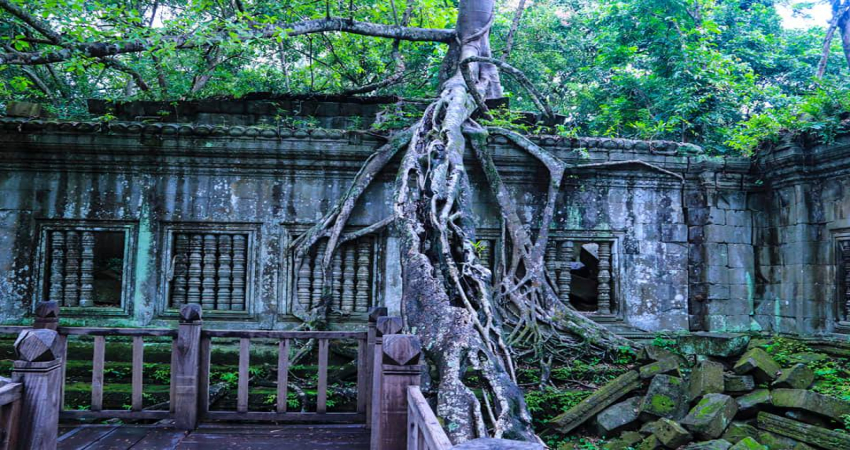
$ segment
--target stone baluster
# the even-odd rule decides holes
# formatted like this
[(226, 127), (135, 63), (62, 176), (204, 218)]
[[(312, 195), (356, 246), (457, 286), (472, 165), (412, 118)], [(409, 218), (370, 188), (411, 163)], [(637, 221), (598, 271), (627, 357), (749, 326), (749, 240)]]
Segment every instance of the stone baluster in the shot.
[(356, 285), (355, 312), (366, 312), (369, 307), (369, 300), (371, 296), (370, 271), (370, 265), (371, 261), (370, 254), (370, 249), (371, 239), (365, 238), (361, 238), (357, 244), (357, 258)]
[(87, 231), (82, 233), (81, 245), (82, 249), (80, 273), (80, 295), (79, 306), (84, 307), (90, 307), (94, 306), (93, 292), (94, 252), (95, 238), (93, 232)]
[[(373, 364), (372, 375), (372, 382), (371, 399), (372, 405), (371, 416), (371, 424), (372, 428), (371, 437), (371, 449), (384, 449), (380, 444), (381, 434), (381, 405), (383, 394), (383, 369), (383, 336), (397, 334), (402, 330), (403, 324), (401, 317), (388, 317), (384, 316), (377, 318), (376, 326)], [(388, 430), (391, 432), (397, 430)]]
[(46, 328), (28, 329), (21, 332), (14, 345), (15, 351), (17, 357), (13, 364), (12, 381), (23, 384), (21, 409), (19, 415), (19, 440), (16, 448), (29, 450), (56, 449), (57, 445), (61, 393), (63, 384), (62, 374), (63, 360), (63, 349), (60, 335), (54, 330)]
[(601, 314), (611, 314), (611, 298), (610, 294), (611, 290), (611, 243), (607, 241), (598, 243), (599, 269), (597, 278), (598, 284), (597, 292), (598, 298), (598, 307), (597, 312)]
[(355, 251), (353, 243), (344, 247), (343, 280), (341, 299), (342, 311), (345, 312), (351, 312), (354, 310), (355, 290)]
[(232, 239), (230, 235), (223, 234), (218, 237), (218, 250), (217, 287), (217, 292), (216, 307), (220, 310), (230, 310), (232, 301), (231, 292), (231, 279), (232, 243)]
[(189, 243), (188, 236), (184, 234), (178, 234), (176, 237), (175, 248), (172, 291), (172, 296), (171, 306), (178, 309), (187, 302), (187, 289), (186, 285), (187, 281), (188, 259)]
[(80, 263), (79, 238), (79, 233), (75, 231), (68, 231), (66, 235), (66, 262), (65, 273), (64, 296), (64, 306), (78, 306), (79, 302), (79, 267)]
[(51, 231), (51, 257), (49, 299), (60, 303), (63, 301), (64, 283), (65, 255), (65, 235), (63, 231)]
[(423, 367), (420, 363), (421, 355), (421, 345), (417, 336), (402, 334), (390, 334), (383, 337), (382, 354), (382, 389), (378, 429), (380, 434), (377, 439), (377, 448), (389, 450), (404, 450), (408, 448), (408, 388), (412, 386), (419, 386)]
[(305, 310), (310, 309), (311, 291), (311, 283), (310, 278), (312, 273), (311, 268), (311, 263), (314, 259), (307, 257), (302, 258), (301, 265), (298, 271), (297, 284), (297, 300), (299, 305)]
[(573, 257), (573, 247), (574, 245), (572, 240), (567, 239), (560, 242), (558, 258), (560, 269), (557, 275), (557, 281), (559, 297), (565, 304), (570, 302), (571, 276), (571, 265)]
[[(551, 239), (549, 239), (545, 251), (545, 264), (546, 270), (549, 275), (550, 279), (556, 281), (557, 279), (557, 275), (558, 263), (557, 258), (558, 242)], [(556, 293), (559, 291), (559, 287), (555, 281), (554, 286)]]
[(246, 308), (246, 275), (247, 239), (245, 235), (238, 234), (233, 236), (232, 279), (231, 310), (238, 311), (244, 311)]
[(326, 247), (326, 241), (323, 240), (317, 244), (316, 255), (313, 261), (313, 265), (311, 279), (311, 303), (313, 306), (320, 305), (322, 300), (323, 286), (323, 275), (322, 264)]
[(479, 258), (483, 266), (489, 269), (493, 268), (491, 260), (492, 256), (492, 244), (490, 240), (480, 240), (480, 251)]
[(202, 261), (202, 256), (203, 238), (199, 235), (192, 235), (190, 239), (188, 278), (187, 303), (192, 304), (200, 304), (201, 298), (201, 293), (200, 289), (201, 285)]
[(850, 240), (843, 242), (843, 257), (845, 277), (845, 292), (844, 317), (846, 321), (850, 322)]
[(332, 263), (332, 291), (333, 301), (337, 309), (341, 311), (342, 309), (342, 296), (341, 298), (342, 290), (342, 257), (341, 252), (342, 248), (338, 247), (334, 253)]
[(201, 302), (203, 309), (212, 310), (216, 309), (216, 262), (217, 258), (216, 251), (216, 236), (212, 234), (208, 234), (203, 236), (203, 260), (202, 273)]

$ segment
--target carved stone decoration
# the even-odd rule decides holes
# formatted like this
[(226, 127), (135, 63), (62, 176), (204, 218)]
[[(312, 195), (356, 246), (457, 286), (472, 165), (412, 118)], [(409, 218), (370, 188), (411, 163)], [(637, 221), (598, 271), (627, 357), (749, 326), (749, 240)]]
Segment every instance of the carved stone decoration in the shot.
[(232, 281), (231, 310), (238, 311), (243, 311), (247, 308), (245, 306), (246, 298), (246, 273), (247, 239), (245, 235), (238, 234), (233, 236)]
[(82, 253), (80, 271), (80, 293), (79, 306), (84, 307), (89, 307), (94, 306), (93, 291), (93, 283), (94, 279), (93, 275), (94, 267), (94, 249), (95, 241), (94, 234), (88, 230), (82, 233), (81, 245), (82, 247)]
[(216, 308), (219, 310), (230, 310), (232, 301), (231, 292), (231, 273), (232, 269), (231, 265), (232, 259), (232, 238), (228, 235), (220, 235), (218, 238), (218, 250), (217, 289)]
[(611, 314), (611, 298), (610, 294), (611, 290), (611, 242), (599, 242), (598, 257), (599, 255), (599, 270), (597, 278), (598, 282), (598, 308), (597, 312), (601, 314)]
[(343, 312), (351, 312), (354, 310), (355, 290), (355, 250), (353, 245), (345, 245), (344, 250), (343, 277), (341, 300), (341, 308)]
[(371, 290), (370, 275), (370, 240), (362, 237), (357, 244), (357, 273), (355, 307), (355, 312), (366, 312), (368, 309)]
[(336, 308), (341, 311), (342, 309), (342, 255), (340, 254), (341, 248), (337, 248), (337, 251), (334, 252), (332, 263), (332, 296)]
[(22, 331), (19, 335), (14, 344), (15, 351), (17, 359), (29, 362), (40, 362), (53, 361), (60, 357), (61, 353), (61, 345), (58, 333), (53, 330), (43, 328), (41, 329), (27, 329)]
[(202, 269), (201, 265), (202, 257), (203, 238), (199, 235), (192, 235), (190, 239), (188, 275), (187, 303), (192, 304), (199, 304), (201, 300), (201, 277)]
[[(558, 242), (550, 239), (547, 245), (545, 253), (545, 264), (546, 270), (549, 275), (551, 279), (555, 280), (557, 276), (557, 254), (558, 246)], [(557, 294), (559, 289), (556, 282), (554, 287)]]
[(51, 249), (50, 284), (48, 298), (53, 301), (59, 302), (63, 301), (64, 284), (65, 254), (65, 236), (63, 231), (51, 231)]
[(850, 322), (850, 240), (842, 241), (843, 247), (842, 255), (844, 270), (844, 283), (845, 291), (844, 295), (845, 299), (844, 306), (844, 320)]
[(323, 287), (323, 279), (322, 262), (326, 248), (326, 241), (323, 240), (318, 243), (316, 250), (316, 254), (313, 260), (313, 265), (311, 279), (311, 305), (316, 306), (321, 304)]
[(571, 276), (571, 264), (573, 257), (574, 244), (572, 240), (564, 240), (559, 243), (558, 263), (559, 262), (560, 269), (557, 274), (557, 281), (559, 298), (566, 304), (570, 302), (570, 287), (572, 279)]
[(188, 263), (189, 241), (188, 236), (184, 234), (180, 234), (176, 236), (175, 245), (174, 268), (172, 283), (172, 307), (179, 308), (187, 302), (187, 277)]
[(191, 304), (183, 305), (180, 310), (179, 315), (179, 321), (182, 323), (191, 323), (199, 321), (202, 319), (202, 307), (197, 303)]
[(63, 305), (72, 307), (79, 305), (79, 274), (80, 252), (79, 248), (80, 244), (79, 239), (79, 233), (75, 231), (68, 231), (66, 235), (66, 247), (65, 284), (64, 282)]
[(217, 248), (216, 236), (212, 234), (208, 234), (203, 236), (203, 261), (202, 276), (201, 303), (204, 309), (212, 310), (216, 308), (216, 246)]

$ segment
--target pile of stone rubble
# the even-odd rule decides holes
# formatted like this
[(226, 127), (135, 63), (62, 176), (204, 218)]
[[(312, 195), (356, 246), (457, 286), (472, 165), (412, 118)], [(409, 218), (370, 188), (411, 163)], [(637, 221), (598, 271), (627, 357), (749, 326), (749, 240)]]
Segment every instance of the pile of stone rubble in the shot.
[(611, 450), (637, 449), (738, 450), (760, 449), (779, 450), (801, 450), (815, 448), (834, 450), (850, 449), (850, 433), (838, 431), (843, 415), (850, 414), (850, 403), (809, 390), (814, 380), (814, 372), (803, 363), (783, 368), (762, 349), (750, 344), (747, 335), (705, 335), (683, 336), (678, 343), (686, 358), (658, 347), (647, 347), (641, 351), (640, 360), (644, 365), (620, 376), (595, 392), (589, 398), (552, 420), (554, 428), (566, 434), (583, 425), (596, 426), (600, 435), (607, 438), (603, 448)]

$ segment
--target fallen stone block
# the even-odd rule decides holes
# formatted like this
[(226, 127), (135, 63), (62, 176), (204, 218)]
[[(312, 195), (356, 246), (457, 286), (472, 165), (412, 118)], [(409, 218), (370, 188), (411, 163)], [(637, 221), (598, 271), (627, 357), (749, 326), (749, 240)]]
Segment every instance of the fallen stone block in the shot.
[(797, 408), (823, 415), (840, 421), (842, 416), (850, 413), (850, 402), (817, 393), (812, 391), (800, 389), (776, 389), (771, 392), (771, 401), (774, 406), (788, 408)]
[(657, 437), (658, 441), (665, 447), (673, 449), (677, 448), (691, 441), (692, 437), (688, 431), (676, 422), (662, 417), (656, 424), (653, 435)]
[(639, 409), (642, 399), (641, 397), (635, 397), (619, 403), (612, 405), (597, 415), (597, 425), (601, 434), (606, 435), (612, 435), (616, 431), (634, 422), (638, 419), (640, 411)]
[(36, 103), (9, 101), (6, 107), (6, 115), (10, 117), (25, 117), (32, 118), (45, 117), (47, 116), (46, 111), (42, 105)]
[(643, 440), (644, 436), (637, 432), (624, 432), (620, 437), (607, 442), (603, 446), (603, 450), (626, 450), (630, 449)]
[(680, 359), (673, 357), (669, 357), (640, 367), (639, 372), (642, 379), (650, 378), (656, 375), (677, 371), (680, 366)]
[(639, 433), (646, 435), (653, 434), (655, 429), (656, 424), (657, 426), (657, 421), (646, 422), (639, 430)]
[(787, 437), (765, 431), (760, 431), (759, 435), (757, 440), (768, 447), (771, 450), (785, 450), (795, 448), (802, 443)]
[(769, 404), (771, 403), (771, 394), (769, 390), (765, 389), (759, 389), (747, 394), (736, 398), (736, 400), (740, 412), (750, 412), (756, 410), (759, 406)]
[(708, 360), (702, 360), (693, 369), (690, 378), (688, 388), (689, 400), (691, 401), (710, 393), (722, 393), (724, 390), (724, 368), (722, 364)]
[(799, 363), (787, 369), (783, 369), (781, 375), (772, 384), (773, 387), (778, 388), (805, 389), (809, 388), (814, 380), (814, 374), (812, 370), (808, 368), (805, 364)]
[(638, 371), (632, 370), (621, 375), (604, 386), (600, 388), (594, 393), (584, 400), (572, 408), (556, 417), (551, 421), (561, 433), (565, 434), (577, 427), (627, 394), (640, 387), (641, 383)]
[(751, 373), (760, 381), (770, 381), (776, 379), (782, 368), (763, 350), (759, 348), (754, 348), (743, 355), (738, 361), (733, 368), (736, 374), (742, 374)]
[(724, 374), (724, 388), (726, 393), (740, 393), (749, 392), (755, 389), (755, 381), (753, 377), (749, 375), (738, 375)]
[(758, 440), (759, 430), (752, 426), (742, 422), (732, 422), (722, 436), (722, 439), (726, 440), (733, 444), (737, 443), (744, 438), (749, 437)]
[(654, 450), (663, 448), (663, 446), (655, 435), (650, 435), (643, 439), (637, 446), (637, 450)]
[(679, 337), (679, 347), (683, 353), (689, 354), (725, 357), (736, 356), (741, 354), (745, 351), (750, 340), (749, 336), (744, 334), (724, 333), (693, 333), (690, 335)]
[(791, 355), (789, 359), (791, 362), (796, 363), (810, 364), (811, 363), (823, 361), (830, 359), (829, 355), (823, 353), (807, 352), (799, 352)]
[(731, 422), (738, 410), (737, 405), (734, 399), (724, 394), (707, 394), (702, 399), (688, 414), (680, 423), (697, 436), (706, 439), (715, 439), (720, 437)]
[(850, 449), (850, 434), (830, 430), (823, 428), (810, 425), (765, 412), (758, 413), (758, 427), (763, 430), (789, 437), (795, 440), (826, 449), (836, 450), (841, 449)]
[(690, 444), (682, 450), (729, 450), (732, 446), (732, 444), (724, 440), (720, 439), (718, 440), (713, 440)]
[(676, 420), (682, 418), (687, 412), (688, 403), (685, 390), (685, 383), (679, 378), (666, 375), (657, 375), (652, 381), (640, 406), (640, 412), (659, 417), (663, 417)]
[(652, 345), (645, 345), (638, 353), (637, 359), (639, 362), (646, 363), (671, 358), (677, 359), (680, 363), (684, 364), (686, 361), (682, 356), (664, 348)]
[(795, 420), (812, 425), (816, 426), (827, 427), (828, 423), (827, 424), (828, 419), (823, 418), (817, 414), (813, 414), (809, 412), (804, 410), (789, 409), (784, 411), (784, 416), (790, 419)]
[(730, 450), (765, 450), (768, 448), (761, 444), (754, 439), (750, 437), (746, 437), (737, 443), (732, 446)]

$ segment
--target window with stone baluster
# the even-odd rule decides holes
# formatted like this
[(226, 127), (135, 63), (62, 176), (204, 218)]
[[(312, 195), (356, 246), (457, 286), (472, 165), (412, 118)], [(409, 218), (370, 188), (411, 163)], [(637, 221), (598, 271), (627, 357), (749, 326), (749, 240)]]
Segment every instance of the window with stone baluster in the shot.
[(40, 280), (36, 294), (37, 299), (55, 301), (64, 309), (92, 314), (125, 313), (128, 302), (130, 263), (134, 242), (131, 224), (70, 221), (52, 221), (41, 225), (40, 241), (37, 271)]
[(841, 239), (837, 241), (838, 276), (837, 284), (838, 288), (838, 319), (842, 326), (842, 331), (850, 332), (850, 235), (845, 239)]
[[(370, 308), (375, 305), (380, 280), (376, 270), (379, 264), (377, 260), (379, 239), (374, 235), (365, 235), (341, 244), (331, 260), (327, 280), (331, 313), (342, 315), (366, 314)], [(309, 254), (300, 261), (293, 261), (293, 285), (291, 300), (291, 312), (304, 312), (320, 306), (323, 296), (325, 279), (323, 275), (321, 260), (327, 247), (327, 239), (323, 239), (314, 246)]]
[(172, 224), (166, 227), (166, 286), (166, 309), (176, 311), (186, 304), (200, 304), (205, 311), (245, 314), (250, 312), (251, 284), (253, 264), (253, 246), (255, 230), (252, 226), (246, 228), (238, 225), (224, 224), (217, 226), (213, 224), (195, 225)]

